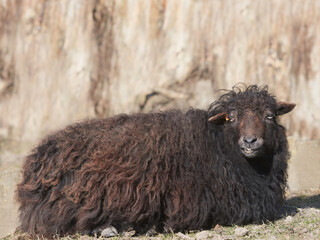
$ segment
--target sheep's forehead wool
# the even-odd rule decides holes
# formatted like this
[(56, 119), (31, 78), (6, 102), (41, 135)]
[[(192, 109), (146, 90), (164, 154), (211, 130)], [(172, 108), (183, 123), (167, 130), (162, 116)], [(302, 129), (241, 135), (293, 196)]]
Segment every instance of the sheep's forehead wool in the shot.
[(232, 109), (244, 110), (246, 109), (259, 110), (263, 111), (266, 107), (273, 109), (275, 108), (276, 102), (274, 98), (272, 96), (258, 93), (254, 94), (247, 94), (247, 92), (245, 92), (237, 95), (237, 97), (233, 99), (232, 100), (228, 105), (229, 110)]
[(252, 86), (243, 90), (240, 88), (235, 88), (227, 93), (222, 95), (216, 103), (215, 105), (223, 107), (224, 109), (228, 111), (232, 110), (237, 109), (237, 111), (244, 111), (245, 109), (258, 110), (262, 112), (267, 108), (274, 109), (276, 105), (276, 101), (275, 97), (268, 92), (266, 87), (261, 89), (256, 86)]

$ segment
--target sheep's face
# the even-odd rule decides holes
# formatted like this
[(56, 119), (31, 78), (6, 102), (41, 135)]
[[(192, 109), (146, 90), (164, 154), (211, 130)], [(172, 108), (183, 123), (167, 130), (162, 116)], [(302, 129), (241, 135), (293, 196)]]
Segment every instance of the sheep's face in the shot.
[(274, 97), (269, 94), (266, 90), (260, 90), (255, 86), (251, 86), (245, 91), (236, 92), (232, 91), (224, 95), (212, 105), (210, 121), (223, 127), (225, 139), (225, 145), (231, 145), (247, 159), (251, 161), (274, 153), (278, 145), (277, 138), (282, 128), (277, 122), (277, 116), (290, 112), (295, 106), (295, 104), (280, 102), (277, 103)]
[[(231, 138), (235, 145), (238, 145), (238, 149), (245, 158), (256, 158), (263, 155), (268, 154), (274, 150), (276, 142), (273, 140), (273, 136), (277, 136), (278, 125), (276, 121), (277, 114), (277, 110), (273, 110), (271, 107), (267, 107), (262, 110), (247, 108), (238, 110), (234, 109), (228, 111), (225, 116), (225, 130)], [(282, 103), (278, 105), (283, 108), (292, 109), (292, 106), (289, 104)]]
[(264, 131), (264, 124), (260, 117), (258, 113), (249, 109), (247, 109), (240, 115), (238, 111), (234, 110), (227, 114), (228, 118), (228, 124), (238, 125), (231, 128), (238, 128), (238, 141), (239, 149), (244, 156), (248, 158), (253, 158), (259, 155), (263, 152), (264, 138), (263, 139)]

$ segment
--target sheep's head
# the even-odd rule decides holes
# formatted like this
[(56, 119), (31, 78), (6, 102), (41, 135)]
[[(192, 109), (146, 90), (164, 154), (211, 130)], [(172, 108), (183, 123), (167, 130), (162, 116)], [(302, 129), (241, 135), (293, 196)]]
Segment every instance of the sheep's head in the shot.
[(269, 94), (266, 87), (260, 89), (255, 84), (243, 90), (237, 87), (222, 96), (209, 107), (209, 122), (222, 126), (226, 137), (226, 141), (228, 141), (239, 150), (244, 157), (248, 159), (256, 159), (275, 151), (279, 144), (278, 139), (279, 135), (284, 133), (282, 126), (277, 123), (277, 116), (285, 114), (293, 110), (295, 104), (276, 101), (275, 97)]

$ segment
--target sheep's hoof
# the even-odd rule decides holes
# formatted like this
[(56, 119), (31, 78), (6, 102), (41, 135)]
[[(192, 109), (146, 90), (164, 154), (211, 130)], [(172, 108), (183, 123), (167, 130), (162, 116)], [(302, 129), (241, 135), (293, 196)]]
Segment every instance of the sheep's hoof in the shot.
[(156, 235), (157, 233), (155, 229), (156, 228), (151, 228), (151, 229), (147, 231), (145, 235), (148, 237), (152, 237)]
[(109, 226), (111, 227), (108, 227), (101, 231), (101, 236), (104, 237), (113, 237), (118, 235), (118, 231), (113, 226)]

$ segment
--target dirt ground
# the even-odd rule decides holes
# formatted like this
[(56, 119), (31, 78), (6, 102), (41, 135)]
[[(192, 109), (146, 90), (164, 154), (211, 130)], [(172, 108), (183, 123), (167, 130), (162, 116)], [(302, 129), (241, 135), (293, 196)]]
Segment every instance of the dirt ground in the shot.
[[(216, 225), (212, 230), (204, 231), (198, 231), (185, 233), (157, 234), (151, 237), (149, 236), (135, 236), (135, 231), (126, 232), (116, 237), (110, 238), (108, 239), (117, 240), (135, 239), (138, 240), (154, 240), (177, 239), (187, 240), (196, 239), (230, 240), (237, 239), (259, 239), (278, 240), (285, 239), (296, 240), (305, 239), (311, 240), (320, 239), (320, 190), (310, 191), (295, 193), (288, 194), (287, 199), (282, 216), (277, 220), (273, 222), (268, 222), (261, 224), (255, 224), (243, 226), (233, 226), (229, 227)], [(66, 240), (71, 240), (76, 239), (83, 240), (104, 239), (102, 238), (92, 237), (84, 235), (75, 235), (55, 239)], [(26, 235), (17, 233), (17, 234), (7, 236), (2, 239), (9, 240), (15, 240), (30, 239)]]

